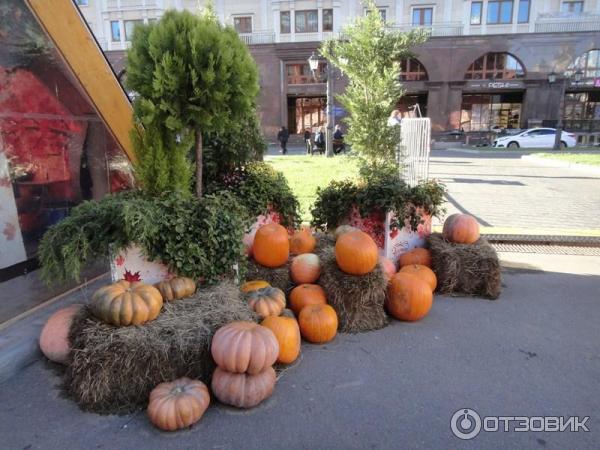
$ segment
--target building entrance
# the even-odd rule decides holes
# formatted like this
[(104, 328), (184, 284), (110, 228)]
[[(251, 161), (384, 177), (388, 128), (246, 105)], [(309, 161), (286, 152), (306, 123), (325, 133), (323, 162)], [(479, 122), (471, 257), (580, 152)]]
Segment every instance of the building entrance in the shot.
[(288, 128), (291, 134), (301, 134), (306, 128), (313, 132), (319, 127), (326, 125), (326, 97), (301, 97), (291, 96), (287, 98), (288, 104)]
[(508, 92), (510, 93), (492, 94), (463, 94), (462, 98), (461, 115), (461, 128), (465, 131), (487, 131), (498, 128), (507, 129), (521, 128), (521, 115), (523, 99), (523, 92)]

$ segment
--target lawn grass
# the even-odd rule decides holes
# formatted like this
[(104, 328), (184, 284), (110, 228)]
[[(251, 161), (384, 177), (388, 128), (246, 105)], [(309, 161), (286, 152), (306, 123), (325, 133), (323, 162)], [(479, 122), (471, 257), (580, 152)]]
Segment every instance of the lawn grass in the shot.
[(535, 156), (546, 158), (553, 159), (575, 163), (591, 165), (596, 166), (600, 166), (600, 154), (569, 153), (560, 154), (554, 153), (536, 153)]
[(296, 195), (300, 204), (302, 220), (309, 223), (311, 219), (310, 209), (315, 200), (317, 187), (325, 187), (333, 180), (355, 179), (358, 174), (358, 166), (356, 158), (345, 156), (336, 156), (332, 158), (327, 158), (323, 156), (312, 156), (301, 155), (297, 156), (265, 156), (265, 161), (284, 174), (291, 188)]

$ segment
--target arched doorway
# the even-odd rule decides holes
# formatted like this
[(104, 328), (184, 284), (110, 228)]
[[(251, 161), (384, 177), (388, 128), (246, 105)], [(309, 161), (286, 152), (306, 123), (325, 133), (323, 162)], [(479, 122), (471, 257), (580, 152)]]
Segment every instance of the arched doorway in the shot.
[(400, 70), (401, 68), (400, 80), (407, 89), (407, 93), (401, 97), (396, 106), (401, 112), (404, 117), (427, 117), (427, 108), (428, 94), (424, 82), (429, 80), (428, 74), (424, 65), (417, 58), (403, 58), (400, 62)]

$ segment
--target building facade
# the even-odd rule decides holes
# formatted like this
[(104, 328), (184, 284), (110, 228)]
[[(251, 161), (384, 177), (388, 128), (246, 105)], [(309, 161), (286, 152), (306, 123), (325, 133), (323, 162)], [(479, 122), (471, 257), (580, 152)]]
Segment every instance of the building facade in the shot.
[[(468, 132), (488, 131), (493, 128), (521, 128), (538, 125), (555, 126), (560, 111), (564, 111), (565, 128), (579, 134), (581, 142), (600, 141), (600, 0), (378, 0), (377, 5), (390, 28), (400, 30), (422, 27), (428, 29), (432, 38), (414, 50), (415, 58), (401, 62), (403, 72), (401, 77), (406, 91), (398, 106), (401, 110), (414, 112), (416, 104), (421, 114), (431, 118), (433, 131), (438, 134), (458, 129)], [(308, 67), (307, 58), (317, 49), (323, 39), (338, 36), (342, 28), (354, 18), (365, 14), (365, 9), (359, 0), (247, 0), (241, 1), (215, 0), (216, 13), (222, 22), (233, 26), (248, 45), (260, 69), (261, 81), (260, 114), (265, 133), (271, 138), (282, 124), (297, 133), (325, 122), (325, 82), (314, 78)], [(82, 12), (118, 73), (125, 67), (124, 52), (136, 24), (156, 20), (169, 8), (200, 11), (206, 2), (187, 0), (78, 0)], [(342, 92), (346, 81), (337, 73), (334, 82), (334, 92)], [(337, 122), (344, 114), (343, 109), (337, 104), (333, 111)]]

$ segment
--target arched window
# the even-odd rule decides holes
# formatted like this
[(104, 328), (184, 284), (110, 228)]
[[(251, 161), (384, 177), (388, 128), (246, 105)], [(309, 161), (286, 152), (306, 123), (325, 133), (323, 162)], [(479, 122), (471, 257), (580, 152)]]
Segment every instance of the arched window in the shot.
[(413, 58), (405, 58), (400, 61), (401, 68), (400, 81), (427, 81), (428, 77), (427, 72), (425, 68), (417, 59)]
[(487, 53), (475, 61), (468, 69), (465, 75), (465, 79), (508, 79), (523, 78), (525, 75), (525, 70), (521, 63), (512, 55), (508, 53)]
[(570, 65), (565, 73), (566, 77), (571, 77), (577, 71), (583, 71), (583, 78), (600, 78), (600, 49), (593, 49), (581, 55)]

